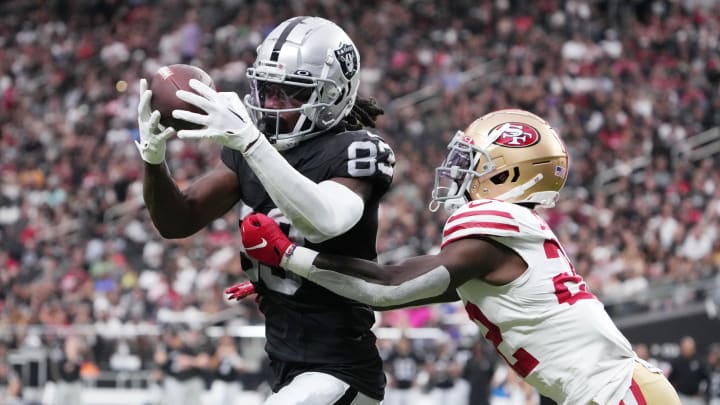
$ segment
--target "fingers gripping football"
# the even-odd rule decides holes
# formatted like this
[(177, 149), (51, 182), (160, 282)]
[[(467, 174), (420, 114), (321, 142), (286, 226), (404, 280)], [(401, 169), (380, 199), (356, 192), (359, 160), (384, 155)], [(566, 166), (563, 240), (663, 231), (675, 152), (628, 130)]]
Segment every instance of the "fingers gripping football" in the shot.
[(243, 103), (235, 92), (218, 92), (205, 84), (195, 79), (190, 79), (189, 86), (195, 91), (178, 90), (176, 94), (177, 98), (205, 112), (201, 113), (183, 110), (173, 110), (172, 117), (198, 125), (202, 128), (191, 130), (185, 129), (178, 132), (178, 137), (183, 139), (204, 138), (212, 139), (229, 148), (244, 152), (260, 137), (260, 133), (251, 120)]
[(171, 127), (163, 128), (159, 123), (161, 117), (160, 112), (156, 110), (152, 111), (151, 105), (152, 91), (148, 89), (147, 81), (141, 78), (139, 86), (140, 99), (138, 105), (138, 116), (139, 138), (134, 141), (140, 153), (143, 160), (150, 164), (161, 164), (165, 159), (166, 141), (175, 134), (175, 130)]
[(246, 254), (262, 263), (275, 267), (279, 266), (284, 255), (295, 246), (283, 232), (277, 223), (269, 217), (263, 214), (256, 213), (248, 215), (241, 223), (240, 227), (243, 246), (245, 247)]

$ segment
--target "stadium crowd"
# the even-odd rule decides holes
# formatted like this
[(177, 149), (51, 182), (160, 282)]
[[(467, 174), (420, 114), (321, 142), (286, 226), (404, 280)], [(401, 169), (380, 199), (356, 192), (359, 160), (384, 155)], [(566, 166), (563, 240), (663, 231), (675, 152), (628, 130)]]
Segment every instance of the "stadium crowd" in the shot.
[[(244, 278), (237, 253), (239, 209), (196, 236), (181, 240), (163, 240), (154, 229), (141, 202), (141, 163), (131, 139), (137, 136), (137, 82), (165, 64), (190, 63), (208, 70), (220, 90), (248, 91), (244, 73), (260, 40), (280, 21), (297, 14), (319, 15), (338, 22), (355, 41), (361, 52), (361, 94), (376, 98), (386, 111), (377, 130), (396, 151), (397, 163), (393, 187), (382, 205), (378, 249), (388, 261), (437, 249), (445, 215), (427, 211), (435, 166), (443, 159), (448, 139), (474, 119), (495, 108), (520, 107), (547, 118), (566, 142), (571, 158), (568, 183), (556, 208), (543, 212), (592, 291), (608, 304), (611, 314), (636, 310), (663, 311), (709, 298), (720, 304), (720, 160), (717, 153), (704, 156), (691, 147), (694, 138), (720, 125), (720, 9), (711, 2), (554, 0), (438, 1), (187, 1), (4, 1), (0, 7), (0, 331), (8, 348), (59, 344), (50, 337), (28, 335), (28, 326), (41, 324), (61, 330), (68, 325), (162, 323), (199, 313), (219, 316), (229, 310), (249, 325), (263, 322), (254, 302), (228, 303), (222, 289)], [(178, 183), (194, 177), (220, 158), (217, 144), (171, 141), (167, 160)], [(457, 336), (457, 305), (387, 312), (380, 316), (380, 326), (440, 326)], [(107, 369), (118, 345), (96, 338), (89, 355), (101, 369)], [(154, 344), (135, 339), (129, 346), (148, 369), (153, 363)], [(671, 294), (649, 294), (673, 286)]]

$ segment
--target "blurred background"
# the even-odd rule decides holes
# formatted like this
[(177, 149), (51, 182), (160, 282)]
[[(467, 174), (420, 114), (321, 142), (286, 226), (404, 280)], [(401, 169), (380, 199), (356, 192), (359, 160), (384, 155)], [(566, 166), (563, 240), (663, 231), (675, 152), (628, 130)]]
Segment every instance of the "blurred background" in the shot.
[[(386, 110), (377, 130), (394, 149), (397, 159), (394, 184), (381, 206), (380, 261), (389, 262), (437, 250), (446, 215), (427, 211), (435, 166), (441, 162), (452, 134), (490, 110), (511, 107), (525, 108), (549, 120), (567, 144), (571, 159), (570, 177), (557, 207), (540, 213), (555, 230), (579, 272), (642, 357), (662, 367), (681, 393), (713, 405), (720, 404), (720, 169), (720, 2), (713, 0), (480, 0), (392, 1), (350, 0), (279, 1), (7, 0), (0, 3), (0, 404), (162, 404), (162, 382), (169, 379), (198, 393), (185, 404), (259, 404), (268, 392), (262, 318), (253, 299), (229, 303), (222, 294), (224, 287), (244, 280), (238, 257), (240, 207), (189, 239), (163, 241), (153, 226), (142, 203), (142, 163), (131, 140), (137, 135), (137, 82), (165, 64), (190, 63), (209, 71), (219, 89), (243, 94), (249, 89), (244, 74), (261, 39), (280, 21), (296, 15), (317, 15), (333, 20), (347, 31), (361, 51), (361, 95), (375, 97)], [(536, 393), (505, 368), (457, 303), (378, 313), (376, 329), (390, 382), (385, 404), (546, 404)], [(209, 142), (185, 142), (175, 139), (169, 142), (167, 161), (176, 180), (182, 185), (218, 162), (220, 146)], [(159, 367), (171, 358), (173, 367)]]

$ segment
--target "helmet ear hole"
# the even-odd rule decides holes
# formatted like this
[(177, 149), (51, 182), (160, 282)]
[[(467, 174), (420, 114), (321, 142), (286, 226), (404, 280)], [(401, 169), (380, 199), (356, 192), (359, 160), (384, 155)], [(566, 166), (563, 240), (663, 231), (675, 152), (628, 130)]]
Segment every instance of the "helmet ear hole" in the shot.
[(505, 183), (509, 177), (509, 172), (510, 171), (506, 170), (502, 172), (501, 172), (490, 178), (490, 180), (493, 184), (498, 185)]

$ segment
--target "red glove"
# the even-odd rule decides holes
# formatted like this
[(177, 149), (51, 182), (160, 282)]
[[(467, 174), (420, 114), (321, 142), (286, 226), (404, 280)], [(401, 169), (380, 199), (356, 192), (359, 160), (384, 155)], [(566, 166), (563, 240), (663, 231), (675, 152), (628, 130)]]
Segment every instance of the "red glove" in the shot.
[(250, 295), (255, 294), (254, 285), (249, 281), (241, 283), (229, 287), (225, 290), (225, 294), (228, 294), (228, 300), (235, 300), (239, 301), (246, 297)]
[(279, 266), (282, 258), (288, 249), (296, 247), (283, 232), (275, 221), (266, 215), (258, 213), (254, 213), (247, 216), (242, 222), (240, 226), (242, 239), (242, 243), (245, 248), (246, 254), (262, 263), (275, 267)]

